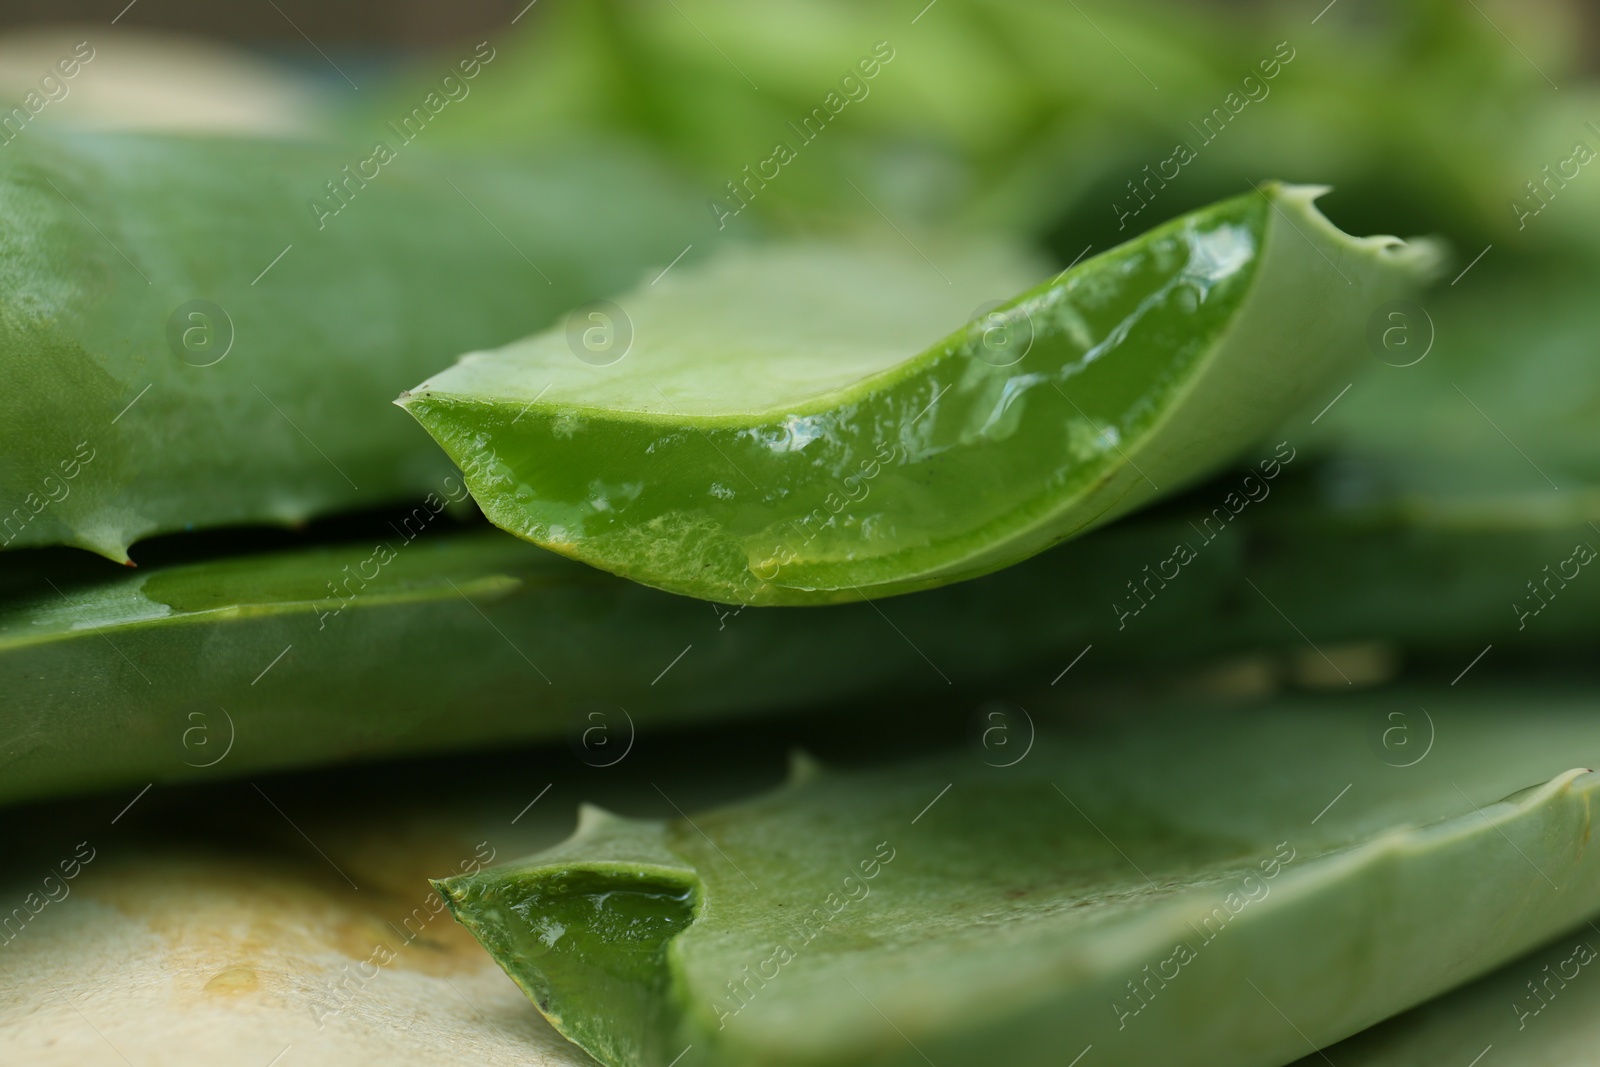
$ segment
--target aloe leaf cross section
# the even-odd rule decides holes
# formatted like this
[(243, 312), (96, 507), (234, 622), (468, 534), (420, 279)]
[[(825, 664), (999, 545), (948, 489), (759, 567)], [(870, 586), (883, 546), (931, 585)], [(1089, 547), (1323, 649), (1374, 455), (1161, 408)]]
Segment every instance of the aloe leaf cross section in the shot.
[(1018, 274), (949, 250), (893, 255), (850, 247), (784, 247), (736, 251), (652, 281), (594, 320), (607, 355), (591, 359), (584, 331), (558, 330), (491, 351), (472, 353), (400, 399), (466, 473), (471, 491), (492, 521), (524, 538), (648, 585), (726, 603), (807, 604), (859, 599), (937, 586), (1001, 568), (1119, 516), (1222, 465), (1319, 392), (1334, 367), (1362, 350), (1364, 326), (1374, 309), (1422, 280), (1434, 259), (1431, 245), (1343, 235), (1314, 208), (1319, 189), (1273, 184), (1177, 219), (996, 304)]
[[(1342, 1038), (1529, 950), (1591, 912), (1600, 856), (1587, 842), (1600, 776), (1589, 770), (1600, 751), (1593, 695), (1491, 693), (1423, 720), (1416, 691), (1329, 701), (1298, 700), (1242, 714), (1178, 706), (1111, 729), (1040, 735), (1028, 756), (999, 768), (974, 749), (869, 770), (821, 771), (803, 761), (787, 787), (727, 807), (654, 821), (588, 810), (564, 845), (503, 867), (437, 881), (452, 910), (556, 1027), (610, 1067), (1062, 1065), (1092, 1045), (1093, 1062), (1110, 1066), (1216, 1064), (1270, 1067)], [(1436, 735), (1429, 755), (1402, 769), (1384, 761), (1373, 736), (1398, 720)]]

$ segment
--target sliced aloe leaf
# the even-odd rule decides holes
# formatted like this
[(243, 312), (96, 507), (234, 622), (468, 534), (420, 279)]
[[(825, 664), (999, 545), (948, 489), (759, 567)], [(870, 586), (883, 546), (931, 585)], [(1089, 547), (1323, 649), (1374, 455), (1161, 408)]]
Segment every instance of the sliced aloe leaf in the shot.
[(148, 533), (243, 523), (298, 523), (316, 515), (420, 497), (449, 471), (435, 449), (386, 406), (396, 391), (465, 346), (504, 343), (588, 298), (632, 282), (651, 259), (670, 259), (688, 222), (664, 179), (641, 160), (599, 151), (523, 165), (439, 160), (403, 143), (379, 164), (370, 141), (357, 154), (335, 146), (268, 141), (105, 134), (58, 137), (31, 128), (0, 153), (0, 210), (8, 219), (0, 256), (0, 548), (70, 543), (125, 562), (127, 545)]
[(1386, 238), (1353, 239), (1337, 231), (1313, 206), (1316, 188), (1273, 186), (1184, 217), (1059, 275), (939, 340), (938, 333), (1008, 281), (974, 263), (945, 280), (914, 255), (892, 262), (847, 249), (744, 252), (660, 280), (621, 300), (632, 346), (606, 367), (577, 362), (565, 330), (466, 357), (399, 401), (446, 447), (490, 520), (524, 538), (646, 584), (707, 599), (756, 604), (825, 603), (926, 588), (996, 570), (1109, 520), (1222, 465), (1304, 401), (1355, 350), (1371, 309), (1424, 276), (1432, 250)]
[(1595, 694), (1535, 701), (1508, 692), (1432, 715), (1438, 743), (1407, 769), (1384, 764), (1371, 736), (1397, 714), (1416, 722), (1419, 693), (1401, 691), (1354, 701), (1287, 704), (1241, 714), (1207, 714), (1191, 708), (1058, 738), (1041, 735), (1026, 757), (996, 768), (975, 751), (864, 772), (821, 772), (804, 764), (788, 788), (740, 804), (669, 821), (629, 820), (587, 808), (571, 840), (524, 862), (436, 882), (454, 912), (559, 1029), (609, 1067), (735, 1064), (1061, 1064), (1090, 1050), (1099, 1064), (1211, 1064), (1268, 1067), (1340, 1038), (1510, 959), (1594, 910), (1600, 855), (1585, 845), (1600, 776), (1583, 769), (1600, 758)]

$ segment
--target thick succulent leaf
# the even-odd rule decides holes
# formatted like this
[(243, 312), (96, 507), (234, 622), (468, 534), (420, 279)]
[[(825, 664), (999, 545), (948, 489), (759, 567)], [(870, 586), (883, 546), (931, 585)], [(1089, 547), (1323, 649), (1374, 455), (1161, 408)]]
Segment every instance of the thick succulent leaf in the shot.
[[(831, 614), (740, 612), (663, 594), (563, 560), (493, 529), (454, 534), (426, 527), (449, 522), (418, 508), (417, 518), (368, 542), (124, 571), (67, 552), (0, 569), (0, 669), (6, 678), (6, 711), (0, 718), (0, 803), (147, 781), (241, 775), (262, 769), (445, 750), (518, 740), (569, 738), (585, 762), (608, 765), (627, 752), (637, 729), (896, 694), (945, 692), (952, 682), (975, 684), (1051, 651), (1046, 634), (1016, 646), (1000, 631), (1016, 589), (996, 589), (983, 619), (988, 632), (964, 642), (955, 631), (927, 650), (941, 659), (934, 669), (869, 605)], [(932, 609), (953, 626), (984, 610), (966, 597)]]
[(822, 773), (805, 763), (787, 788), (740, 804), (663, 822), (624, 819), (589, 808), (569, 842), (520, 863), (438, 882), (454, 912), (559, 1029), (610, 1067), (730, 1064), (1061, 1064), (1091, 1048), (1096, 1063), (1270, 1066), (1343, 1037), (1518, 955), (1594, 910), (1600, 855), (1587, 846), (1600, 746), (1594, 694), (1536, 702), (1505, 692), (1431, 715), (1438, 742), (1407, 768), (1387, 764), (1373, 737), (1399, 716), (1412, 723), (1424, 694), (1401, 691), (1333, 704), (1290, 704), (1237, 715), (1185, 709), (1057, 739), (1042, 734), (1025, 757), (997, 768), (979, 750), (873, 770)]
[[(1288, 653), (1293, 674), (1344, 685), (1356, 676), (1338, 664), (1342, 652), (1388, 661), (1390, 670), (1412, 655), (1456, 663), (1447, 680), (1492, 643), (1497, 668), (1507, 654), (1569, 656), (1588, 648), (1600, 633), (1600, 585), (1585, 577), (1600, 554), (1600, 537), (1583, 497), (1513, 511), (1495, 494), (1470, 497), (1420, 481), (1383, 463), (1317, 459), (1286, 444), (1262, 450), (1256, 468), (1227, 475), (1193, 492), (1016, 568), (974, 583), (976, 589), (1007, 583), (1020, 603), (1047, 600), (1050, 612), (1029, 625), (1045, 628), (1063, 650), (1093, 646), (1083, 663), (1090, 670), (1255, 652)], [(912, 623), (907, 631), (920, 645), (931, 630)]]
[(31, 128), (0, 157), (0, 375), (0, 547), (71, 543), (124, 562), (128, 544), (148, 533), (243, 523), (296, 523), (315, 515), (419, 497), (449, 471), (436, 450), (385, 403), (401, 388), (464, 347), (505, 342), (549, 321), (577, 302), (633, 282), (652, 259), (670, 259), (688, 222), (662, 178), (642, 160), (597, 151), (519, 166), (473, 161), (440, 162), (401, 142), (380, 170), (370, 162), (375, 151), (270, 141), (103, 134), (56, 137)]
[[(1436, 1064), (1492, 1063), (1498, 1067), (1590, 1067), (1600, 1044), (1600, 984), (1590, 980), (1600, 953), (1600, 927), (1591, 921), (1476, 982), (1369, 1029), (1327, 1050), (1328, 1059), (1341, 1067), (1425, 1067)], [(1327, 1062), (1317, 1055), (1296, 1062), (1295, 1067), (1316, 1067)]]
[[(127, 571), (69, 551), (8, 557), (0, 568), (0, 670), (11, 680), (0, 738), (0, 802), (93, 788), (578, 733), (602, 713), (600, 741), (623, 743), (631, 728), (771, 712), (851, 699), (1009, 696), (1064, 675), (1121, 678), (1154, 665), (1190, 670), (1249, 654), (1251, 677), (1338, 686), (1384, 678), (1406, 657), (1443, 660), (1451, 678), (1493, 642), (1481, 671), (1503, 667), (1507, 655), (1581, 656), (1595, 640), (1600, 584), (1580, 577), (1600, 538), (1581, 518), (1552, 510), (1508, 526), (1493, 509), (1422, 507), (1348, 465), (1296, 474), (1304, 459), (1283, 451), (1291, 463), (1233, 478), (999, 573), (883, 605), (855, 604), (792, 613), (700, 604), (612, 578), (491, 530), (457, 531), (425, 508), (369, 541)], [(603, 763), (616, 748), (584, 754)], [(212, 764), (237, 732), (229, 757)]]
[(1495, 506), (1507, 524), (1535, 520), (1554, 511), (1600, 519), (1600, 440), (1593, 430), (1600, 411), (1600, 362), (1593, 357), (1600, 340), (1600, 325), (1589, 282), (1600, 266), (1592, 256), (1520, 260), (1496, 247), (1454, 284), (1426, 297), (1415, 308), (1398, 310), (1385, 323), (1388, 340), (1376, 348), (1390, 366), (1376, 366), (1316, 426), (1322, 443), (1373, 458), (1420, 492)]
[(1420, 281), (1432, 260), (1430, 247), (1344, 236), (1315, 210), (1313, 188), (1274, 186), (1184, 217), (1045, 282), (939, 340), (939, 333), (1008, 279), (965, 260), (959, 283), (908, 253), (899, 265), (849, 249), (741, 253), (652, 283), (622, 301), (620, 323), (602, 322), (594, 329), (627, 329), (631, 349), (608, 333), (609, 362), (575, 360), (571, 331), (558, 331), (463, 359), (400, 400), (465, 471), (469, 487), (491, 520), (520, 536), (646, 584), (707, 599), (754, 604), (826, 603), (933, 587), (999, 569), (1131, 510), (1224, 464), (1306, 400), (1361, 343), (1362, 329), (1375, 306)]

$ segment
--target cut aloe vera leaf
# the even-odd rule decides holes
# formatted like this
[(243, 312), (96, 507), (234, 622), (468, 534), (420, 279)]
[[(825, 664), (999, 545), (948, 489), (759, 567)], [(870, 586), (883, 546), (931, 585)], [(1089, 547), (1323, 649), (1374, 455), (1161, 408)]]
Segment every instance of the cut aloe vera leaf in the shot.
[[(1504, 1067), (1589, 1067), (1600, 1044), (1600, 984), (1589, 980), (1600, 957), (1600, 928), (1590, 921), (1476, 982), (1369, 1029), (1326, 1050), (1330, 1060), (1341, 1067), (1417, 1067), (1434, 1064), (1471, 1064), (1475, 1058)], [(1295, 1067), (1312, 1067), (1326, 1062), (1316, 1055), (1296, 1062)]]
[(1415, 720), (1420, 692), (1398, 691), (1357, 700), (1288, 703), (1242, 714), (1207, 714), (1192, 707), (1056, 739), (1042, 733), (1028, 755), (1006, 767), (985, 766), (976, 751), (868, 771), (801, 773), (780, 792), (673, 821), (629, 820), (589, 808), (569, 842), (520, 863), (437, 882), (456, 914), (559, 1029), (609, 1067), (684, 1065), (1060, 1064), (1090, 1048), (1102, 1064), (1214, 1064), (1269, 1067), (1352, 1033), (1520, 954), (1592, 911), (1600, 854), (1585, 845), (1600, 776), (1583, 768), (1600, 758), (1596, 698), (1499, 693), (1432, 715), (1439, 743), (1404, 770), (1382, 763), (1370, 737), (1396, 713)]
[(1433, 249), (1386, 238), (1350, 239), (1312, 206), (1318, 189), (1275, 185), (1181, 218), (1065, 272), (941, 339), (939, 333), (1006, 282), (972, 261), (949, 278), (911, 253), (893, 260), (846, 248), (737, 252), (698, 270), (682, 270), (619, 300), (631, 343), (606, 367), (575, 361), (567, 330), (467, 356), (399, 401), (444, 445), (490, 520), (521, 537), (646, 584), (706, 599), (752, 604), (816, 604), (934, 587), (1001, 568), (1110, 520), (1221, 466), (1305, 401), (1356, 350), (1371, 309), (1425, 277)]
[(153, 532), (249, 523), (298, 523), (321, 514), (422, 497), (449, 469), (432, 446), (386, 406), (395, 391), (464, 346), (500, 343), (545, 324), (575, 303), (634, 281), (651, 259), (670, 259), (690, 222), (662, 176), (634, 157), (600, 152), (519, 165), (434, 158), (404, 144), (380, 170), (368, 165), (373, 151), (283, 142), (106, 134), (57, 137), (29, 128), (0, 157), (0, 209), (8, 218), (0, 264), (0, 547), (73, 544), (123, 562), (130, 542)]

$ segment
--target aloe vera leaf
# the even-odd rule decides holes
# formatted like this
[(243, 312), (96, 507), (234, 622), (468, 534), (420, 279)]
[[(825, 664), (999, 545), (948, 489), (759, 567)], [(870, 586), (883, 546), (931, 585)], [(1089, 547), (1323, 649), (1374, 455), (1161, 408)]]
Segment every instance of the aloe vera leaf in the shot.
[(1600, 340), (1600, 327), (1587, 282), (1597, 268), (1594, 257), (1495, 258), (1502, 250), (1494, 249), (1454, 286), (1444, 288), (1393, 320), (1395, 344), (1382, 355), (1394, 366), (1378, 366), (1361, 379), (1318, 425), (1322, 444), (1378, 461), (1417, 490), (1445, 498), (1499, 498), (1532, 502), (1502, 509), (1507, 521), (1567, 506), (1600, 483), (1600, 452), (1592, 427), (1600, 407), (1600, 369), (1591, 355)]
[[(638, 729), (845, 701), (885, 692), (932, 694), (1015, 665), (1019, 653), (994, 635), (962, 653), (954, 636), (936, 648), (943, 674), (932, 668), (868, 607), (827, 618), (719, 609), (646, 589), (552, 556), (496, 530), (418, 533), (410, 522), (406, 532), (387, 531), (366, 542), (133, 570), (106, 577), (104, 564), (55, 555), (0, 569), (0, 668), (7, 680), (7, 711), (0, 723), (0, 804), (114, 786), (245, 774), (259, 770), (569, 736), (580, 759), (598, 765), (622, 758)], [(1043, 651), (1029, 642), (1022, 657)]]
[[(1568, 656), (1594, 642), (1600, 585), (1587, 577), (1600, 546), (1600, 497), (1572, 493), (1565, 500), (1431, 492), (1384, 466), (1343, 459), (1318, 464), (1303, 452), (1290, 468), (1269, 479), (1261, 469), (1226, 475), (1185, 496), (1016, 568), (984, 579), (979, 596), (1004, 583), (1021, 604), (1043, 596), (1051, 614), (1025, 623), (1045, 629), (1062, 649), (1094, 648), (1084, 665), (1091, 671), (1264, 652), (1287, 655), (1318, 672), (1329, 663), (1318, 649), (1378, 642), (1404, 658), (1461, 659), (1453, 673), (1493, 642), (1496, 666), (1506, 654), (1527, 657)], [(933, 636), (914, 620), (907, 632), (919, 645)]]
[(447, 450), (490, 520), (529, 540), (646, 584), (706, 599), (755, 604), (820, 604), (932, 587), (996, 570), (1112, 519), (1225, 463), (1302, 403), (1353, 350), (1372, 307), (1425, 276), (1433, 249), (1384, 238), (1349, 239), (1314, 210), (1316, 188), (1274, 185), (1177, 220), (1053, 278), (937, 341), (940, 318), (925, 311), (930, 300), (959, 315), (985, 282), (938, 278), (930, 262), (867, 261), (856, 250), (747, 252), (668, 278), (622, 300), (637, 337), (630, 357), (603, 367), (573, 362), (564, 330), (464, 358), (399, 401)]
[[(0, 718), (0, 804), (116, 786), (249, 774), (253, 771), (538, 740), (570, 739), (580, 760), (602, 766), (621, 758), (637, 731), (891, 696), (936, 699), (956, 686), (973, 690), (1060, 650), (1043, 603), (1031, 627), (1013, 623), (1027, 587), (1012, 583), (928, 593), (921, 621), (939, 624), (924, 635), (913, 617), (857, 604), (820, 614), (746, 611), (666, 595), (548, 554), (494, 529), (458, 532), (433, 527), (421, 508), (398, 529), (382, 529), (365, 541), (107, 573), (104, 563), (66, 551), (0, 560), (0, 676), (6, 677), (6, 714)], [(896, 626), (918, 633), (914, 647)]]
[(1600, 755), (1593, 694), (1531, 700), (1508, 691), (1435, 713), (1438, 742), (1428, 757), (1403, 770), (1380, 763), (1365, 736), (1393, 710), (1413, 715), (1422, 692), (1400, 691), (1337, 702), (1292, 702), (1249, 713), (1205, 714), (1189, 708), (1057, 739), (1042, 734), (1028, 756), (1006, 768), (986, 767), (972, 751), (874, 770), (802, 773), (778, 793), (671, 821), (628, 820), (589, 808), (566, 844), (508, 866), (438, 881), (453, 910), (557, 1028), (609, 1067), (732, 1064), (1058, 1064), (1090, 1047), (1101, 1064), (1212, 1064), (1267, 1067), (1343, 1037), (1507, 960), (1592, 912), (1600, 857), (1584, 845), (1600, 776), (1581, 768)]
[[(8, 385), (0, 399), (0, 543), (7, 547), (71, 543), (123, 562), (130, 542), (153, 532), (247, 523), (297, 523), (316, 515), (420, 497), (449, 471), (435, 450), (384, 403), (407, 382), (465, 346), (500, 343), (550, 320), (575, 303), (632, 281), (652, 258), (671, 258), (685, 220), (663, 178), (635, 157), (602, 153), (517, 165), (433, 158), (407, 146), (369, 182), (340, 169), (371, 154), (297, 143), (109, 134), (56, 137), (32, 128), (6, 147), (0, 162), (0, 208), (10, 220), (0, 249), (0, 369)], [(344, 181), (344, 206), (325, 186)]]
[[(1506, 656), (1569, 657), (1593, 645), (1600, 584), (1584, 578), (1540, 587), (1548, 603), (1537, 611), (1526, 583), (1542, 580), (1581, 543), (1600, 544), (1581, 514), (1536, 512), (1509, 526), (1495, 506), (1467, 511), (1372, 499), (1359, 509), (1337, 502), (1353, 482), (1347, 469), (1325, 495), (1316, 477), (1279, 476), (1266, 496), (1230, 520), (1225, 481), (1008, 570), (881, 607), (859, 603), (797, 613), (690, 603), (546, 554), (498, 531), (432, 531), (408, 545), (405, 533), (386, 529), (374, 536), (399, 557), (380, 567), (371, 542), (106, 573), (100, 561), (60, 553), (0, 559), (0, 672), (13, 681), (0, 734), (0, 803), (109, 786), (562, 736), (597, 710), (619, 745), (629, 729), (622, 708), (641, 729), (860, 699), (1013, 696), (1033, 680), (1103, 678), (1260, 653), (1343, 686), (1321, 653), (1378, 642), (1404, 658), (1449, 659), (1451, 677), (1491, 641), (1496, 649), (1480, 671), (1504, 667)], [(1198, 550), (1171, 583), (1151, 576), (1181, 543)], [(241, 740), (226, 760), (207, 768), (232, 734), (224, 708)]]
[[(1600, 932), (1592, 922), (1580, 925), (1542, 948), (1465, 987), (1384, 1022), (1326, 1050), (1330, 1059), (1341, 1067), (1419, 1067), (1426, 1064), (1469, 1063), (1492, 1048), (1493, 1062), (1504, 1067), (1588, 1067), (1600, 1042), (1600, 984), (1590, 980), (1600, 953)], [(1309, 1067), (1324, 1060), (1310, 1056), (1293, 1067)]]

